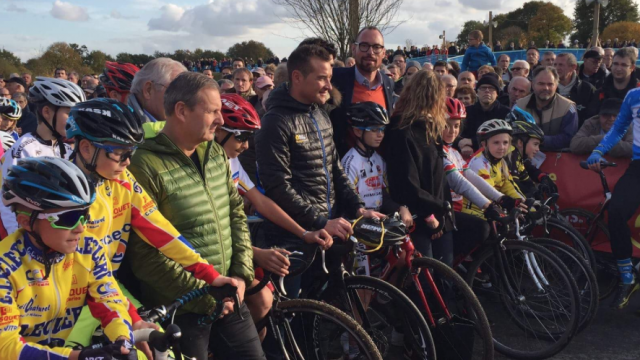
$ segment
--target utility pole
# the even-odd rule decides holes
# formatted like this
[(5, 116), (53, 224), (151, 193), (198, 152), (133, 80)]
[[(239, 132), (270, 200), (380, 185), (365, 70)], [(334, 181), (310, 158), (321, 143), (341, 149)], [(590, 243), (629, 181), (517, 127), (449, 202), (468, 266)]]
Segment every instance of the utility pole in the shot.
[(492, 31), (493, 26), (492, 11), (490, 11), (489, 14), (489, 47), (493, 50)]
[(443, 42), (442, 47), (442, 49), (444, 49), (448, 46), (445, 45), (447, 45), (446, 40), (446, 33), (443, 29), (442, 38)]
[(591, 41), (591, 46), (598, 46), (599, 30), (599, 22), (600, 6), (600, 2), (596, 0), (594, 8), (594, 22), (593, 33)]

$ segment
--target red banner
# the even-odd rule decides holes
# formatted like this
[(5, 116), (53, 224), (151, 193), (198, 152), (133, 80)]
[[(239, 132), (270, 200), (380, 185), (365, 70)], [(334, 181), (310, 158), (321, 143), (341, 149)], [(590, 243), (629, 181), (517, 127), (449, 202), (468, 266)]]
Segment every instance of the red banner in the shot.
[[(587, 159), (586, 155), (582, 156), (569, 153), (557, 153), (549, 152), (540, 169), (545, 172), (556, 182), (560, 195), (558, 203), (561, 209), (570, 208), (581, 208), (597, 214), (604, 199), (604, 192), (599, 175), (595, 172), (580, 168), (580, 162)], [(610, 190), (613, 191), (618, 180), (625, 172), (632, 159), (624, 158), (612, 158), (606, 157), (608, 161), (616, 162), (618, 166), (605, 169), (604, 171)], [(634, 246), (634, 257), (640, 257), (640, 211), (636, 213), (629, 222), (632, 235), (632, 242)], [(594, 250), (610, 252), (610, 246), (608, 242), (597, 238), (594, 242)]]

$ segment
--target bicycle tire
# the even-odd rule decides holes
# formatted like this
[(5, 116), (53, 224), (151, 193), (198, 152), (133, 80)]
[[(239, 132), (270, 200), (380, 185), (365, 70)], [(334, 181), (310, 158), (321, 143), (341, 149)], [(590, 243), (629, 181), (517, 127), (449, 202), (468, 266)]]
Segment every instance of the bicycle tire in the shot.
[(549, 238), (560, 241), (573, 248), (586, 260), (588, 261), (588, 265), (592, 268), (593, 272), (597, 273), (596, 259), (595, 255), (589, 243), (583, 235), (578, 231), (564, 218), (556, 218), (552, 217), (547, 220), (547, 229), (549, 232), (548, 236), (543, 230), (542, 233), (539, 237), (537, 232), (534, 237)]
[(578, 334), (588, 327), (594, 318), (598, 310), (599, 304), (599, 294), (596, 276), (587, 262), (576, 250), (562, 242), (553, 239), (545, 238), (530, 238), (529, 241), (542, 246), (552, 251), (568, 267), (577, 283), (580, 295), (581, 313), (581, 317)]
[[(312, 340), (310, 341), (306, 340), (301, 343), (297, 342), (297, 345), (305, 348), (305, 354), (311, 354), (311, 356), (307, 355), (306, 360), (325, 359), (320, 357), (317, 339), (322, 334), (318, 334), (319, 330), (317, 324), (318, 318), (328, 319), (345, 331), (356, 341), (359, 349), (365, 351), (359, 355), (368, 360), (382, 360), (382, 357), (372, 340), (366, 332), (355, 320), (345, 313), (338, 309), (328, 304), (313, 300), (299, 299), (282, 301), (277, 304), (277, 310), (281, 316), (274, 317), (277, 321), (274, 327), (283, 326), (287, 326), (294, 322), (294, 318), (303, 321), (305, 317), (301, 314), (309, 313), (312, 317), (312, 322), (303, 324), (304, 327), (311, 326)], [(300, 332), (296, 332), (298, 336), (306, 334), (306, 331)]]
[[(517, 359), (546, 359), (562, 351), (570, 342), (578, 329), (580, 317), (580, 306), (577, 285), (566, 266), (550, 251), (537, 244), (522, 241), (506, 240), (500, 244), (486, 250), (475, 258), (469, 268), (467, 275), (467, 281), (476, 293), (483, 307), (493, 322), (500, 319), (499, 315), (494, 315), (494, 309), (498, 309), (497, 314), (502, 315), (507, 311), (509, 322), (492, 326), (495, 350), (502, 354)], [(503, 284), (503, 275), (498, 275), (499, 267), (495, 268), (496, 251), (501, 251), (508, 262), (511, 251), (520, 256), (525, 251), (534, 254), (539, 266), (542, 262), (547, 278), (555, 273), (561, 284), (557, 289), (566, 291), (568, 302), (566, 306), (562, 306), (561, 313), (568, 313), (568, 318), (561, 327), (556, 324), (558, 331), (551, 332), (542, 324), (544, 336), (539, 331), (526, 326), (512, 307), (516, 306), (521, 311), (525, 322), (531, 316), (535, 317), (540, 315), (536, 308), (540, 308), (533, 301), (529, 302), (527, 298), (529, 294), (518, 286), (512, 286), (519, 304), (514, 303), (507, 293), (502, 290)], [(549, 346), (545, 346), (540, 349), (529, 350), (535, 341), (541, 345), (540, 340), (552, 342)], [(476, 276), (482, 267), (481, 274), (489, 276), (489, 282), (476, 280)], [(517, 279), (523, 281), (524, 277), (516, 277), (512, 276), (508, 280), (512, 283)], [(540, 296), (532, 291), (532, 301)], [(514, 347), (514, 339), (519, 344), (518, 348)], [(520, 337), (521, 332), (525, 337), (524, 343)], [(559, 301), (559, 296), (553, 296), (554, 300)], [(545, 288), (548, 294), (550, 287)], [(512, 341), (507, 345), (506, 340)], [(517, 260), (512, 256), (512, 260)]]
[[(434, 280), (437, 283), (441, 281), (446, 281), (453, 285), (456, 297), (461, 295), (463, 304), (461, 314), (466, 313), (466, 319), (461, 319), (460, 325), (468, 325), (471, 323), (475, 331), (474, 337), (479, 336), (479, 340), (473, 344), (471, 349), (456, 348), (456, 350), (472, 356), (471, 357), (465, 356), (459, 353), (455, 354), (451, 354), (452, 347), (445, 348), (447, 354), (437, 354), (439, 358), (452, 359), (461, 359), (468, 358), (482, 360), (486, 360), (493, 359), (495, 354), (493, 345), (491, 328), (487, 317), (479, 301), (465, 280), (451, 268), (442, 262), (432, 258), (424, 257), (412, 259), (412, 268), (428, 269), (435, 273)], [(462, 346), (461, 341), (457, 341), (453, 345), (447, 336), (447, 326), (452, 324), (453, 322), (445, 320), (447, 318), (444, 315), (436, 321), (434, 337), (439, 336), (449, 341), (449, 345)], [(401, 280), (403, 290), (410, 291), (415, 290), (413, 282), (407, 270)], [(430, 301), (430, 310), (440, 309), (440, 305), (435, 305)], [(423, 287), (423, 291), (432, 291), (426, 284)], [(480, 350), (476, 349), (476, 345), (483, 346)], [(442, 285), (438, 288), (442, 291)], [(437, 312), (432, 313), (437, 316)], [(460, 326), (455, 324), (452, 326)]]
[[(591, 246), (600, 232), (604, 235), (606, 239), (610, 242), (610, 233), (605, 223), (600, 219), (597, 220), (593, 233), (589, 233), (589, 229), (597, 216), (593, 213), (582, 208), (569, 208), (560, 211), (560, 213), (574, 228), (578, 232), (582, 234), (589, 244)], [(598, 252), (595, 262), (596, 268), (595, 272), (597, 277), (600, 294), (600, 300), (604, 300), (610, 296), (616, 291), (619, 280), (619, 276), (615, 262), (611, 256)], [(609, 261), (609, 256), (613, 262)]]
[[(408, 341), (412, 349), (413, 359), (436, 359), (435, 344), (429, 328), (423, 316), (413, 302), (401, 291), (391, 284), (380, 279), (368, 276), (349, 276), (344, 279), (347, 290), (351, 290), (351, 297), (357, 294), (353, 293), (358, 290), (368, 290), (376, 292), (376, 296), (381, 296), (382, 299), (390, 299), (380, 306), (376, 306), (375, 300), (369, 302), (371, 309), (375, 311), (378, 316), (382, 316), (381, 313), (393, 310), (392, 318), (401, 322), (404, 336)], [(412, 334), (407, 337), (407, 333)], [(385, 355), (381, 350), (381, 355)]]

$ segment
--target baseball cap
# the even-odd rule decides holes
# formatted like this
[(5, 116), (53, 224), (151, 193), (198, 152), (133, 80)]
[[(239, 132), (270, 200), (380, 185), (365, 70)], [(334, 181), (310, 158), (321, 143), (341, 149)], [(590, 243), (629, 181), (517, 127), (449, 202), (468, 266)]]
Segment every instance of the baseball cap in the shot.
[(13, 83), (17, 83), (21, 85), (22, 85), (25, 90), (29, 88), (28, 87), (25, 81), (20, 77), (12, 77), (12, 78), (5, 80), (5, 84)]
[(609, 98), (604, 100), (600, 108), (599, 115), (617, 115), (620, 111), (623, 101), (617, 98)]
[(600, 60), (604, 57), (596, 50), (589, 50), (584, 53), (583, 59), (588, 59), (593, 58), (595, 59)]
[(267, 76), (260, 76), (256, 81), (256, 87), (261, 89), (266, 86), (274, 86), (274, 84), (271, 78)]

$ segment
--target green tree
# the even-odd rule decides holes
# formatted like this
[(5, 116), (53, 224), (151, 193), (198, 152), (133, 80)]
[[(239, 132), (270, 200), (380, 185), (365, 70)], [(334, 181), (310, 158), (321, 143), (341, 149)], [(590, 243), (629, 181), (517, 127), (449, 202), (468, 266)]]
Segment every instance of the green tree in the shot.
[(458, 46), (468, 45), (468, 35), (471, 31), (478, 30), (482, 31), (484, 36), (487, 37), (488, 32), (488, 28), (479, 21), (471, 20), (464, 23), (463, 27), (457, 37), (457, 42)]
[[(605, 28), (614, 23), (623, 21), (636, 22), (640, 21), (640, 16), (638, 6), (633, 0), (613, 0), (605, 7), (601, 7), (600, 11), (599, 28), (599, 32), (602, 34)], [(588, 6), (584, 0), (578, 0), (574, 9), (574, 32), (571, 36), (571, 41), (576, 40), (584, 42), (591, 37), (593, 31), (594, 11), (594, 3)], [(603, 35), (601, 39), (607, 40)]]
[(99, 50), (94, 50), (84, 57), (84, 64), (90, 68), (94, 74), (98, 74), (102, 72), (105, 66), (105, 61), (114, 61), (113, 57)]
[(501, 41), (504, 50), (508, 47), (512, 41), (516, 47), (521, 43), (524, 43), (526, 40), (526, 32), (518, 26), (511, 26), (501, 30), (501, 31), (497, 33), (495, 39)]
[(83, 58), (89, 54), (89, 52), (88, 48), (84, 45), (80, 45), (75, 43), (72, 43), (68, 45), (75, 51)]
[(518, 27), (524, 31), (528, 31), (529, 25), (534, 17), (537, 15), (539, 8), (543, 6), (546, 3), (542, 1), (530, 1), (523, 4), (523, 6), (515, 10), (505, 14), (499, 14), (494, 17), (494, 21), (498, 23), (496, 30), (497, 34), (506, 29), (514, 26)]
[(554, 44), (566, 37), (572, 31), (572, 24), (571, 19), (564, 15), (563, 10), (559, 7), (550, 3), (546, 3), (539, 8), (536, 16), (532, 18), (529, 27), (528, 39), (539, 45), (544, 44), (547, 39)]
[(13, 65), (17, 67), (21, 66), (21, 59), (11, 52), (5, 49), (1, 49), (3, 50), (0, 50), (0, 58), (8, 63)]
[(252, 40), (239, 43), (237, 43), (230, 47), (227, 52), (227, 56), (234, 58), (236, 57), (252, 59), (257, 62), (258, 58), (265, 60), (274, 56), (273, 52), (262, 43)]
[(90, 73), (91, 71), (88, 67), (83, 64), (83, 60), (79, 53), (68, 44), (63, 42), (56, 42), (49, 46), (45, 52), (38, 59), (32, 59), (27, 62), (27, 68), (33, 72), (34, 74), (52, 76), (55, 68), (63, 67), (69, 71), (74, 70), (82, 74)]
[(126, 63), (131, 63), (136, 65), (136, 66), (140, 64), (145, 64), (152, 60), (153, 60), (154, 57), (146, 54), (135, 54), (125, 53), (123, 52), (116, 55), (116, 61)]

